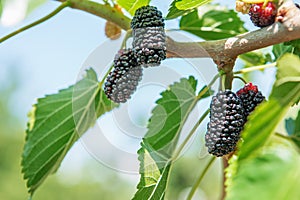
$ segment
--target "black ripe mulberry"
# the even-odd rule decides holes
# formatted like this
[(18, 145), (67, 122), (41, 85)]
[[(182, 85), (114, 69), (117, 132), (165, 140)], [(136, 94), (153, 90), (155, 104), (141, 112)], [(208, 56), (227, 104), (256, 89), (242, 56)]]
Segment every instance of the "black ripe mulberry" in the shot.
[(253, 83), (247, 83), (243, 88), (238, 91), (237, 90), (237, 95), (241, 100), (242, 101), (246, 116), (247, 116), (254, 110), (257, 105), (264, 101), (265, 97), (262, 94), (258, 89), (257, 86), (252, 84)]
[(164, 27), (164, 20), (162, 17), (162, 13), (156, 7), (147, 5), (147, 6), (140, 7), (140, 8), (136, 10), (135, 14), (131, 22), (131, 28), (134, 29), (150, 27)]
[(164, 27), (164, 20), (160, 11), (158, 11), (156, 7), (150, 6), (143, 6), (136, 11), (131, 23), (131, 27), (133, 30), (133, 49), (136, 51), (138, 64), (144, 66), (142, 67), (156, 66), (160, 65), (162, 60), (166, 59), (166, 37)]
[(249, 12), (250, 18), (254, 25), (260, 27), (265, 27), (270, 25), (274, 23), (277, 13), (277, 11), (275, 3), (271, 2), (268, 2), (264, 7), (264, 3), (254, 4), (252, 4), (249, 10)]
[(166, 57), (166, 36), (163, 27), (146, 27), (148, 28), (143, 28), (134, 30), (133, 37), (133, 48), (136, 52), (138, 56), (137, 57), (138, 64), (142, 65), (145, 67), (153, 66), (157, 66), (161, 64), (161, 61), (165, 59)]
[(123, 50), (119, 51), (114, 60), (114, 68), (109, 74), (106, 80), (104, 87), (104, 91), (108, 98), (117, 103), (125, 103), (129, 99), (136, 89), (138, 84), (142, 77), (142, 67), (137, 65), (136, 57), (134, 53), (131, 49)]
[(206, 147), (208, 147), (208, 152), (218, 157), (223, 156), (230, 153), (234, 151), (237, 143), (240, 137), (240, 133), (242, 130), (246, 119), (245, 118), (243, 106), (241, 101), (236, 94), (229, 90), (219, 92), (212, 99), (210, 107), (210, 120), (207, 126), (207, 132), (205, 136)]

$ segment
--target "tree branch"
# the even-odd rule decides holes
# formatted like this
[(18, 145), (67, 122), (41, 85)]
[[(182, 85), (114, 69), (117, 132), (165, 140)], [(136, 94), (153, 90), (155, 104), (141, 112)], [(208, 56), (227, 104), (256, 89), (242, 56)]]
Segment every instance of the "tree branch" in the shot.
[[(187, 58), (207, 57), (211, 57), (216, 63), (221, 68), (225, 71), (229, 71), (237, 56), (241, 54), (272, 45), (300, 38), (300, 11), (291, 0), (286, 0), (280, 7), (278, 11), (277, 22), (270, 26), (251, 32), (246, 33), (233, 37), (221, 40), (198, 42), (197, 43), (193, 42), (186, 43), (182, 42), (177, 42), (168, 37), (167, 48), (168, 52), (167, 57), (172, 58), (178, 57)], [(223, 68), (226, 64), (228, 67)]]
[(96, 2), (84, 0), (57, 0), (55, 1), (65, 2), (69, 2), (71, 8), (81, 10), (87, 12), (105, 19), (114, 23), (124, 30), (128, 30), (130, 29), (130, 25), (131, 19), (126, 16), (118, 10), (116, 8), (112, 7), (108, 4), (101, 4)]
[[(277, 22), (270, 26), (261, 29), (225, 39), (212, 41), (196, 42), (185, 43), (183, 42), (177, 42), (168, 37), (167, 40), (167, 58), (188, 58), (211, 57), (221, 70), (222, 69), (227, 75), (227, 85), (231, 85), (231, 77), (230, 73), (235, 63), (237, 56), (244, 53), (276, 44), (300, 38), (300, 10), (297, 8), (292, 0), (281, 0), (279, 9), (278, 10)], [(104, 5), (94, 2), (82, 0), (58, 0), (62, 2), (68, 1), (71, 3), (70, 7), (76, 9), (82, 10), (103, 18), (116, 24), (125, 30), (130, 30), (130, 19), (116, 9), (108, 5)]]
[[(300, 10), (297, 8), (292, 0), (281, 0), (279, 9), (278, 10), (277, 22), (268, 27), (229, 38), (220, 40), (199, 42), (193, 42), (187, 43), (174, 41), (169, 36), (167, 39), (167, 58), (188, 58), (211, 57), (218, 66), (219, 69), (223, 70), (226, 74), (228, 85), (230, 85), (232, 74), (230, 74), (235, 63), (237, 56), (241, 54), (272, 45), (296, 39), (300, 39)], [(110, 6), (109, 4), (101, 4), (96, 2), (83, 0), (55, 0), (62, 2), (72, 8), (81, 10), (95, 15), (105, 19), (114, 23), (124, 30), (130, 30), (130, 23), (131, 19), (126, 16), (115, 8)], [(13, 33), (15, 35), (33, 26), (29, 25)], [(38, 23), (45, 21), (43, 17)], [(11, 33), (3, 38), (11, 37)], [(46, 19), (50, 18), (46, 15)]]
[[(220, 69), (224, 70), (226, 73), (232, 71), (236, 59), (238, 55), (258, 49), (284, 42), (300, 38), (300, 10), (297, 8), (292, 0), (281, 0), (279, 9), (278, 10), (277, 22), (270, 26), (261, 29), (225, 39), (212, 41), (196, 42), (185, 43), (183, 42), (177, 42), (168, 37), (167, 40), (167, 57), (170, 58), (188, 58), (211, 57)], [(82, 0), (58, 0), (62, 2), (67, 1), (71, 3), (70, 7), (88, 12), (113, 22), (125, 30), (130, 30), (130, 19), (115, 9), (108, 5), (104, 5), (94, 2)]]

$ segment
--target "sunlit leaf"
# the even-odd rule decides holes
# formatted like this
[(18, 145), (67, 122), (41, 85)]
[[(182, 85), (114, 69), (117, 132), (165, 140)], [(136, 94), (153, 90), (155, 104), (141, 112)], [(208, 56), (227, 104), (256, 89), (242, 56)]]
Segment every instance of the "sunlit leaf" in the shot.
[(176, 7), (180, 10), (188, 10), (199, 7), (200, 6), (204, 5), (212, 1), (210, 0), (179, 0), (181, 1), (177, 1), (175, 5), (176, 5)]
[(188, 13), (193, 11), (193, 9), (181, 10), (179, 10), (176, 6), (176, 2), (178, 2), (181, 0), (174, 0), (171, 4), (169, 8), (169, 11), (166, 17), (167, 20), (176, 18), (180, 16), (184, 16), (184, 15), (188, 14)]
[(116, 0), (117, 4), (126, 10), (132, 15), (134, 15), (135, 11), (139, 8), (141, 7), (149, 4), (150, 0)]

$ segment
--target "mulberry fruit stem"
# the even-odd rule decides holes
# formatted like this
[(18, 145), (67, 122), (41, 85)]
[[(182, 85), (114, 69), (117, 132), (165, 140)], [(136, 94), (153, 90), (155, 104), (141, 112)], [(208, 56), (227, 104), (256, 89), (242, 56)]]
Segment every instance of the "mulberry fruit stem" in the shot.
[(237, 76), (233, 76), (233, 78), (241, 80), (244, 84), (247, 84), (247, 81), (242, 78), (243, 77)]
[(227, 89), (231, 90), (232, 86), (233, 76), (234, 78), (233, 73), (231, 70), (229, 73), (228, 71), (225, 75), (225, 79), (224, 84), (225, 89)]
[(122, 48), (125, 49), (127, 48), (126, 43), (129, 37), (130, 38), (132, 35), (132, 30), (131, 29), (127, 31), (126, 30), (126, 34), (121, 45), (121, 50)]
[(187, 200), (192, 200), (192, 198), (194, 195), (200, 184), (204, 177), (206, 173), (212, 165), (216, 158), (217, 157), (214, 157), (212, 156), (204, 169), (201, 173), (199, 177), (192, 187), (192, 188), (188, 195)]
[(114, 66), (113, 64), (112, 64), (102, 79), (99, 83), (99, 87), (102, 88), (103, 84), (104, 84), (107, 77), (112, 70)]
[[(99, 83), (99, 87), (102, 87), (107, 77), (112, 70), (114, 66), (115, 65), (111, 65), (110, 67), (102, 79)], [(125, 47), (126, 47), (126, 42), (131, 35), (132, 33), (131, 29), (130, 31), (129, 29), (126, 33), (126, 34), (121, 45), (121, 49)]]

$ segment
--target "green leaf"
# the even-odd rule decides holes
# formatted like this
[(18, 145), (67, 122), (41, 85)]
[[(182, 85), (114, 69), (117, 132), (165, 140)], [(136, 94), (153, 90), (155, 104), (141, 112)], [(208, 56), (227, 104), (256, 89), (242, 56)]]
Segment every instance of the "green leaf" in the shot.
[[(290, 96), (293, 95), (292, 91), (298, 88), (300, 83), (300, 59), (298, 56), (291, 54), (288, 53), (283, 56), (277, 61), (278, 69), (277, 73), (276, 78), (271, 96), (275, 98), (284, 104), (286, 103), (284, 101), (288, 100), (290, 98), (294, 98), (294, 100), (293, 104), (298, 103), (299, 99), (299, 97), (295, 96)], [(296, 94), (299, 94), (300, 90), (299, 92), (295, 91)]]
[(229, 10), (225, 7), (217, 5), (206, 5), (182, 17), (180, 21), (180, 29), (189, 32), (207, 40), (213, 40), (226, 38), (234, 36), (247, 31), (244, 27), (244, 23), (237, 14), (234, 10)]
[(287, 46), (282, 43), (274, 45), (273, 44), (273, 48), (272, 51), (275, 57), (274, 61), (275, 60), (276, 60), (286, 53), (291, 52), (293, 48), (291, 46)]
[(140, 181), (137, 187), (138, 189), (133, 199), (134, 200), (151, 200), (164, 199), (165, 191), (166, 190), (169, 172), (174, 154), (175, 149), (177, 145), (179, 136), (183, 126), (189, 114), (196, 104), (198, 100), (195, 94), (197, 82), (193, 77), (189, 77), (189, 79), (184, 78), (180, 80), (180, 82), (171, 85), (169, 89), (165, 91), (161, 94), (162, 97), (156, 102), (157, 104), (152, 112), (152, 116), (149, 121), (148, 130), (141, 144), (141, 149), (138, 151), (140, 163), (140, 172), (141, 176)]
[[(232, 180), (227, 186), (227, 193), (226, 200), (234, 200), (238, 199), (247, 200), (255, 200), (259, 199), (268, 200), (266, 199), (279, 200), (288, 199), (293, 200), (299, 199), (300, 171), (300, 158), (297, 152), (292, 148), (280, 144), (276, 144), (271, 147), (266, 148), (256, 157), (252, 159), (246, 160), (242, 163), (240, 165), (237, 172), (233, 174)], [(232, 175), (228, 174), (228, 178)]]
[(267, 64), (265, 63), (270, 62), (272, 61), (271, 56), (270, 54), (264, 54), (263, 52), (259, 51), (254, 51), (250, 52), (243, 54), (239, 56), (240, 59), (245, 62), (246, 67), (248, 67), (262, 65)]
[(126, 10), (133, 16), (136, 10), (141, 7), (149, 4), (150, 0), (117, 0), (117, 4), (119, 5)]
[(188, 10), (199, 7), (200, 6), (204, 5), (212, 1), (210, 0), (180, 0), (182, 1), (177, 1), (176, 3), (176, 7), (180, 10)]
[(284, 45), (292, 46), (297, 48), (300, 49), (300, 39), (296, 39), (298, 40), (294, 40), (287, 42), (285, 42)]
[(173, 19), (179, 17), (179, 16), (183, 16), (193, 11), (193, 9), (181, 10), (180, 10), (176, 7), (176, 3), (180, 1), (181, 0), (174, 0), (171, 4), (169, 8), (169, 11), (166, 17), (167, 20)]
[(66, 89), (59, 91), (59, 93), (51, 95), (38, 99), (37, 104), (34, 105), (32, 111), (29, 115), (29, 121), (27, 130), (26, 141), (22, 157), (22, 171), (24, 174), (24, 179), (27, 179), (27, 186), (31, 195), (41, 185), (48, 175), (56, 171), (60, 165), (64, 157), (75, 142), (89, 127), (93, 125), (98, 117), (116, 106), (109, 101), (103, 91), (100, 89), (95, 71), (91, 69), (86, 72), (86, 76), (74, 85)]
[[(296, 47), (298, 46), (293, 46), (292, 43), (281, 43), (279, 44), (273, 45), (273, 49), (272, 51), (274, 55), (274, 61), (275, 61), (279, 58), (286, 53), (292, 53), (296, 55), (300, 56), (300, 48)], [(290, 45), (287, 44), (292, 44)]]
[(255, 110), (249, 117), (248, 121), (246, 124), (242, 133), (243, 142), (239, 144), (239, 160), (242, 160), (254, 155), (256, 151), (262, 147), (266, 142), (275, 129), (277, 125), (282, 119), (288, 110), (290, 106), (299, 101), (300, 95), (300, 68), (299, 70), (300, 63), (300, 59), (296, 56), (292, 54), (286, 54), (279, 59), (277, 63), (278, 67), (276, 78), (271, 95), (268, 102), (265, 102), (258, 106)]

